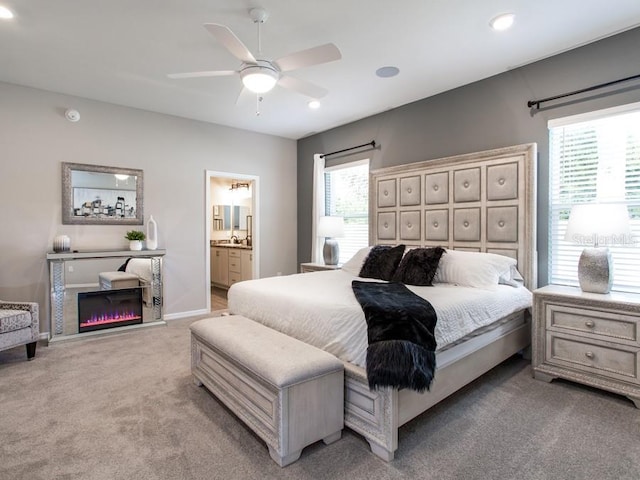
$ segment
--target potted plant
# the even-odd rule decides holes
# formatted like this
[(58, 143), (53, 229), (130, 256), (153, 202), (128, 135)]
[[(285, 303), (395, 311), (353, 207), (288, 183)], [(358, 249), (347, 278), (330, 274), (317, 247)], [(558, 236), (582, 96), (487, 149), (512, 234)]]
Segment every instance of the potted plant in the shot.
[(135, 230), (131, 230), (126, 233), (125, 238), (130, 241), (129, 246), (130, 250), (142, 250), (142, 241), (144, 241), (146, 237), (144, 232)]

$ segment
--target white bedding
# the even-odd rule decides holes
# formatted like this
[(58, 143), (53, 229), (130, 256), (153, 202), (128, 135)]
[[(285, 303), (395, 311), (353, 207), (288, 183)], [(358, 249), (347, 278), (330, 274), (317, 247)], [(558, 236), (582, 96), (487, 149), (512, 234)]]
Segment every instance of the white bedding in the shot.
[[(333, 354), (345, 361), (365, 367), (367, 343), (367, 328), (364, 314), (352, 291), (351, 282), (355, 279), (366, 281), (377, 281), (358, 277), (340, 270), (334, 270), (274, 277), (240, 282), (233, 285), (228, 291), (228, 305), (231, 313), (245, 316)], [(532, 294), (527, 288), (497, 285), (491, 289), (483, 289), (442, 284), (431, 287), (407, 286), (410, 290), (431, 302), (438, 316), (435, 334), (439, 349), (478, 329), (514, 312), (531, 306)]]

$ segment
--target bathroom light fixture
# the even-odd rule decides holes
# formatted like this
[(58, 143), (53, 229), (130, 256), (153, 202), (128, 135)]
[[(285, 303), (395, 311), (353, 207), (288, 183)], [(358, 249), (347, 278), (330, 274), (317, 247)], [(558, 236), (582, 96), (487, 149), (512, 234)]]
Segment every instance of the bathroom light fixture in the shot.
[(497, 31), (503, 31), (509, 29), (513, 25), (515, 17), (514, 13), (505, 13), (497, 16), (492, 19), (490, 23), (491, 28)]
[(320, 106), (321, 105), (319, 101), (317, 100), (313, 100), (309, 102), (308, 103), (308, 107), (311, 109), (318, 109)]
[(243, 198), (250, 198), (251, 196), (250, 188), (250, 184), (246, 182), (236, 182), (231, 184), (230, 190), (232, 195), (236, 198), (240, 199)]
[(249, 183), (243, 182), (235, 182), (237, 183), (232, 183), (230, 189), (231, 191), (238, 190), (242, 188), (244, 188), (248, 190), (250, 186)]
[(13, 19), (14, 15), (12, 11), (7, 8), (3, 6), (0, 6), (0, 19)]
[(274, 88), (279, 78), (279, 73), (267, 62), (258, 60), (256, 65), (250, 65), (241, 70), (240, 73), (241, 78), (244, 85), (250, 91), (258, 94), (267, 92)]

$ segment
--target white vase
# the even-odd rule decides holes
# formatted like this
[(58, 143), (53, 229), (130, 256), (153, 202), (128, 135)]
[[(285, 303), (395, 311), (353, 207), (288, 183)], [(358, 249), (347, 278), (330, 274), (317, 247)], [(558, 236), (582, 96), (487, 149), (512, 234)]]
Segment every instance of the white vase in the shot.
[(147, 225), (147, 240), (146, 245), (148, 250), (156, 250), (158, 245), (157, 236), (157, 224), (152, 215), (149, 218)]
[(142, 249), (142, 241), (140, 240), (131, 240), (129, 244), (129, 246), (130, 250), (135, 251), (143, 250)]
[(59, 235), (54, 238), (53, 243), (53, 248), (54, 252), (66, 252), (70, 251), (70, 238), (66, 235)]

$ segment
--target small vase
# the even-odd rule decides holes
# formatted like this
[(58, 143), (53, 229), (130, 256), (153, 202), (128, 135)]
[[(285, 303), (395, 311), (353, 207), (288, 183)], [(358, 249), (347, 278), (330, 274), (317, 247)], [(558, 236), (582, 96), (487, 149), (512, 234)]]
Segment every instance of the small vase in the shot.
[(54, 252), (66, 252), (70, 251), (70, 238), (66, 235), (59, 235), (54, 238), (53, 243), (53, 248)]
[(129, 249), (133, 251), (138, 251), (142, 250), (142, 241), (138, 240), (131, 240), (129, 244)]
[(146, 245), (148, 250), (156, 250), (158, 242), (157, 239), (157, 224), (152, 215), (149, 218), (147, 225), (147, 241)]

